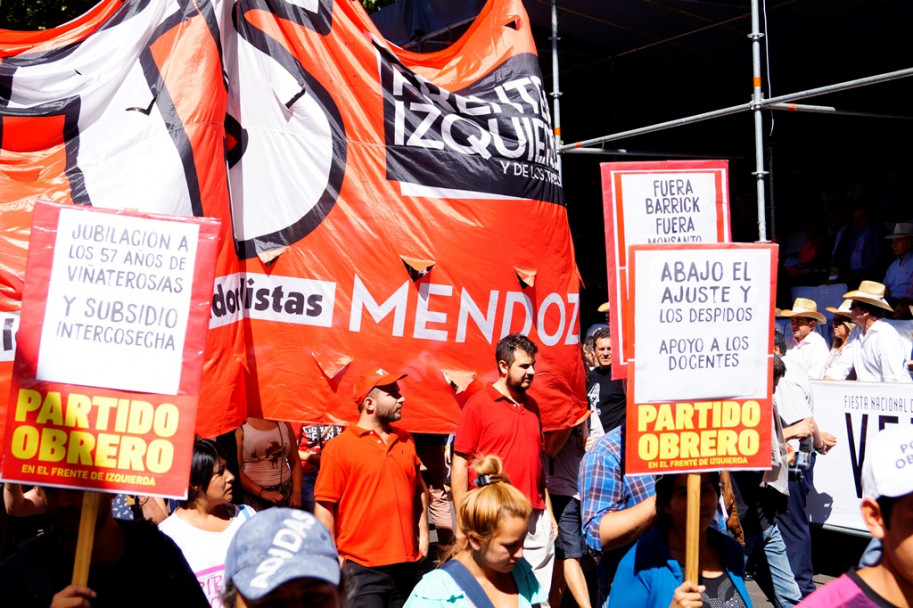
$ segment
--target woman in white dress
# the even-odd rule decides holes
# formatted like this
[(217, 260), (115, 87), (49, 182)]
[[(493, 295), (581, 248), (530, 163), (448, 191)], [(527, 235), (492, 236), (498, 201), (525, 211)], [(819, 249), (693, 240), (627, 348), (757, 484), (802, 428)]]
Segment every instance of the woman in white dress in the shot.
[(225, 454), (213, 440), (196, 438), (194, 445), (189, 487), (187, 499), (180, 502), (179, 508), (159, 525), (161, 531), (171, 537), (182, 551), (186, 560), (195, 574), (212, 606), (220, 607), (225, 559), (230, 541), (242, 523), (254, 515), (254, 509), (245, 505), (239, 507), (231, 503), (233, 474), (227, 468)]

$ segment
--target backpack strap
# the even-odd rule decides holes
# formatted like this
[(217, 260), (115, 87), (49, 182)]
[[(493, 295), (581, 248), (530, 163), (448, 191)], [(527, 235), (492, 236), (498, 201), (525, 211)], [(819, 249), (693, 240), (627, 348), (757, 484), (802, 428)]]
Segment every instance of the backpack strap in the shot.
[(465, 566), (456, 559), (452, 559), (441, 566), (441, 569), (448, 573), (462, 589), (470, 601), (478, 608), (494, 608), (493, 604), (474, 576), (469, 571)]

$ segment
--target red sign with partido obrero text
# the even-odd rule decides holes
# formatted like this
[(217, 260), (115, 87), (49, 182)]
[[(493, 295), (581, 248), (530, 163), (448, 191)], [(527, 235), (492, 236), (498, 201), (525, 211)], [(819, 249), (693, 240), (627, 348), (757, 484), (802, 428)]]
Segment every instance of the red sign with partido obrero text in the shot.
[(723, 160), (707, 161), (674, 161), (601, 163), (606, 239), (607, 262), (609, 270), (608, 289), (614, 358), (612, 368), (612, 378), (627, 378), (628, 360), (634, 357), (633, 314), (630, 297), (630, 266), (629, 247), (640, 244), (708, 243), (724, 243), (729, 241), (728, 161)]
[(625, 469), (627, 474), (649, 474), (722, 469), (765, 469), (771, 466), (772, 324), (776, 278), (777, 246), (764, 244), (734, 245), (641, 245), (630, 247), (632, 300), (637, 312), (633, 319), (636, 351), (629, 370)]
[(0, 468), (3, 480), (46, 485), (178, 497), (186, 495), (209, 314), (215, 259), (219, 238), (219, 221), (203, 218), (181, 218), (41, 203), (34, 210), (19, 331)]

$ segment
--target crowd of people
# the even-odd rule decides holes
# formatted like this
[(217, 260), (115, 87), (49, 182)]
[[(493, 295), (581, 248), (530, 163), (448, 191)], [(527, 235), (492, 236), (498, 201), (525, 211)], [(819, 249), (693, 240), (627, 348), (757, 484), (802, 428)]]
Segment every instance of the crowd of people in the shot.
[(790, 289), (799, 286), (816, 286), (824, 284), (844, 284), (851, 290), (856, 288), (864, 281), (874, 281), (884, 285), (884, 296), (895, 319), (913, 319), (910, 307), (913, 303), (913, 255), (913, 220), (909, 219), (893, 222), (880, 222), (875, 209), (859, 200), (851, 204), (830, 204), (825, 215), (810, 215), (799, 233), (805, 239), (797, 251), (788, 251), (798, 245), (783, 244), (787, 250), (781, 251), (781, 263), (778, 301), (785, 305)]
[(494, 350), (499, 379), (474, 393), (464, 404), (452, 438), (414, 437), (398, 425), (409, 389), (405, 374), (374, 368), (362, 373), (352, 389), (358, 419), (350, 427), (303, 425), (252, 418), (230, 436), (195, 440), (187, 499), (169, 505), (149, 498), (130, 499), (134, 521), (115, 517), (121, 496), (104, 495), (99, 517), (88, 585), (70, 584), (82, 492), (5, 484), (4, 502), (9, 515), (45, 515), (49, 531), (25, 543), (0, 566), (0, 583), (14, 606), (77, 606), (154, 605), (165, 599), (189, 606), (274, 606), (311, 605), (354, 608), (558, 606), (568, 601), (581, 606), (751, 606), (744, 573), (751, 572), (773, 605), (910, 605), (913, 555), (905, 535), (913, 506), (913, 435), (906, 426), (885, 430), (865, 463), (863, 516), (875, 539), (873, 565), (816, 591), (812, 576), (812, 543), (805, 502), (813, 485), (815, 460), (837, 446), (837, 438), (815, 422), (809, 379), (846, 379), (910, 383), (909, 354), (887, 317), (894, 315), (887, 286), (864, 278), (834, 313), (834, 343), (829, 347), (815, 327), (827, 321), (813, 300), (798, 298), (778, 315), (790, 321), (791, 335), (774, 334), (773, 450), (770, 470), (707, 473), (700, 476), (699, 580), (684, 580), (686, 475), (629, 476), (624, 473), (627, 382), (612, 378), (612, 341), (608, 325), (595, 328), (582, 345), (587, 372), (588, 412), (570, 428), (544, 434), (537, 404), (528, 392), (535, 378), (537, 346), (523, 334), (510, 334)]

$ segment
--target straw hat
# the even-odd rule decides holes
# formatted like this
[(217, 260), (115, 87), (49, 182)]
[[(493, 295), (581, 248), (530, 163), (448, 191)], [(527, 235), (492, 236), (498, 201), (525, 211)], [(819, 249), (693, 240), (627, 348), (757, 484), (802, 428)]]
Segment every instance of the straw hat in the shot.
[(894, 310), (887, 302), (884, 297), (885, 291), (885, 285), (873, 281), (863, 280), (860, 284), (858, 289), (849, 292), (843, 295), (844, 298), (851, 300), (863, 302), (890, 311)]
[(840, 317), (851, 328), (856, 325), (851, 320), (852, 316), (850, 310), (852, 304), (852, 300), (847, 299), (842, 302), (839, 308), (831, 307), (826, 307), (826, 310), (831, 313), (836, 317)]
[(819, 323), (826, 323), (826, 319), (824, 315), (817, 311), (817, 305), (815, 301), (805, 298), (796, 298), (792, 309), (787, 309), (781, 310), (779, 316), (787, 318), (800, 317), (813, 319)]
[(900, 238), (907, 237), (913, 237), (913, 224), (909, 223), (905, 223), (901, 222), (896, 224), (892, 233), (883, 238), (890, 239)]

